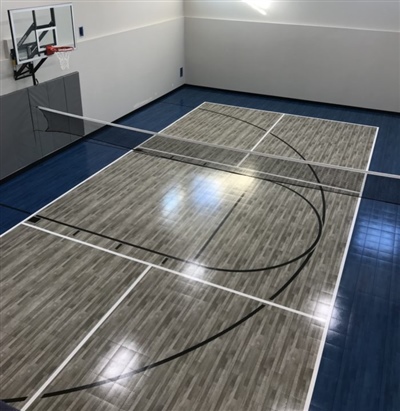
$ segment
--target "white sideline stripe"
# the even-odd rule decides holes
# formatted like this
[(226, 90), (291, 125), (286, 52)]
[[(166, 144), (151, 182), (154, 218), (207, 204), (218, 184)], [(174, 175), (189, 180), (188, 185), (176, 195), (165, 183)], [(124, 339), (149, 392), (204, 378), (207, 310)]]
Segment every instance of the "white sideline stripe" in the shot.
[(238, 291), (195, 277), (152, 263), (116, 252), (84, 241), (61, 234), (36, 226), (30, 224), (24, 223), (25, 226), (44, 232), (51, 235), (77, 243), (83, 245), (120, 257), (131, 261), (146, 265), (150, 268), (154, 268), (194, 281), (234, 294), (238, 295), (242, 297), (256, 301), (266, 305), (268, 305), (318, 321), (325, 323), (326, 319), (306, 313), (266, 300)]
[(98, 171), (76, 185), (61, 195), (33, 213), (31, 214), (26, 218), (2, 234), (0, 235), (0, 239), (1, 238), (16, 228), (20, 225), (24, 223), (28, 220), (33, 216), (39, 213), (46, 208), (80, 186), (111, 166), (129, 154), (133, 152), (130, 150), (113, 161)]
[[(314, 390), (318, 374), (326, 341), (330, 323), (332, 316), (337, 295), (344, 269), (345, 264), (347, 257), (357, 218), (361, 202), (361, 198), (358, 198), (356, 207), (344, 252), (339, 271), (339, 274), (335, 286), (331, 301), (331, 305), (325, 325), (316, 360), (306, 399), (305, 405), (303, 411), (309, 411)], [(369, 168), (374, 150), (379, 130), (379, 128), (377, 128), (368, 161), (367, 169)], [(361, 191), (363, 191), (366, 181), (366, 177), (364, 179)]]
[(141, 281), (151, 268), (149, 265), (140, 275), (129, 287), (114, 304), (103, 316), (98, 322), (81, 341), (69, 355), (49, 377), (43, 384), (35, 393), (24, 406), (21, 411), (26, 411), (32, 404), (43, 392), (59, 374), (67, 365), (84, 345), (92, 336), (102, 325), (118, 307), (130, 293), (139, 283)]
[[(265, 138), (275, 127), (279, 122), (285, 115), (286, 114), (282, 114), (279, 118), (266, 132), (256, 144), (252, 147), (250, 151), (253, 152), (260, 144)], [(243, 162), (248, 158), (249, 154), (245, 154), (247, 155), (239, 162), (237, 166), (240, 167)]]
[(337, 123), (342, 123), (352, 125), (356, 125), (371, 128), (378, 128), (375, 126), (367, 125), (359, 123), (355, 123), (337, 120), (325, 119), (327, 118), (314, 117), (302, 115), (287, 113), (282, 113), (278, 111), (272, 111), (253, 108), (249, 107), (245, 107), (233, 105), (218, 103), (207, 101), (202, 104), (206, 103), (215, 105), (232, 107), (237, 108), (245, 109), (262, 112), (265, 112), (281, 114), (285, 114), (289, 116), (319, 120), (332, 122)]
[[(374, 152), (377, 139), (377, 138), (379, 131), (379, 127), (377, 127), (376, 130), (373, 143), (372, 145), (367, 164), (367, 170), (369, 169), (372, 159), (373, 154)], [(366, 181), (366, 175), (365, 177), (362, 186), (361, 192), (363, 192), (365, 187)]]
[[(348, 171), (368, 175), (398, 179), (400, 179), (400, 175), (379, 172), (336, 165), (311, 161), (265, 153), (226, 146), (184, 138), (169, 135), (162, 132), (156, 132), (143, 129), (126, 126), (82, 116), (77, 115), (56, 110), (38, 106), (40, 110), (62, 115), (67, 117), (76, 118), (81, 120), (85, 120), (100, 124), (142, 133), (151, 135), (154, 137), (159, 136), (178, 141), (204, 146), (227, 150), (247, 154), (255, 154), (261, 157), (288, 161), (289, 162), (322, 167), (338, 170)], [(363, 126), (367, 128), (372, 126)], [(371, 128), (377, 129), (375, 126)]]

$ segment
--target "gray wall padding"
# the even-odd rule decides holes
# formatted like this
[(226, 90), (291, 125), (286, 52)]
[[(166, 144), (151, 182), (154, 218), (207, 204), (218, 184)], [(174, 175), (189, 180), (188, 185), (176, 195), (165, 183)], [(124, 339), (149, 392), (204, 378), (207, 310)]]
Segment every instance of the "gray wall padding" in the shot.
[[(65, 95), (67, 106), (66, 111), (73, 114), (82, 115), (83, 111), (81, 94), (81, 90), (79, 82), (79, 77), (77, 78), (69, 76), (64, 76)], [(71, 142), (75, 141), (85, 134), (84, 129), (84, 122), (72, 121), (70, 122)]]
[(41, 158), (41, 148), (37, 144), (33, 130), (32, 124), (31, 113), (27, 89), (17, 91), (1, 97), (1, 126), (0, 149), (0, 178), (3, 178)]
[(73, 122), (73, 131), (69, 119), (59, 119), (67, 123), (62, 125), (62, 130), (71, 130), (74, 134), (54, 132), (46, 132), (47, 122), (43, 114), (37, 107), (42, 106), (72, 113), (82, 115), (82, 106), (79, 77), (79, 73), (75, 72), (38, 85), (1, 96), (1, 133), (0, 148), (1, 152), (0, 179), (4, 178), (80, 138), (79, 135), (83, 135), (78, 122)]
[[(67, 105), (64, 81), (64, 78), (58, 78), (33, 87), (28, 88), (29, 96), (32, 112), (32, 116), (34, 124), (34, 130), (37, 140), (40, 141), (43, 156), (47, 155), (71, 143), (71, 139), (69, 134), (52, 132), (43, 132), (47, 127), (47, 122), (41, 111), (36, 108), (39, 106), (48, 107), (65, 112), (67, 111)], [(62, 130), (69, 130), (68, 124), (69, 122), (67, 118), (59, 119), (67, 124), (63, 126)]]

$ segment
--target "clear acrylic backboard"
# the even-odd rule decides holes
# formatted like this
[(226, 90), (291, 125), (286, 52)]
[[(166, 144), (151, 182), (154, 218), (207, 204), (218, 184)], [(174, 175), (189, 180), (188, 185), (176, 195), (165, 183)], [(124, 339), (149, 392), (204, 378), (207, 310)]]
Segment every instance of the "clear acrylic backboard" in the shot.
[(46, 57), (46, 46), (61, 46), (76, 47), (76, 43), (72, 3), (27, 8), (8, 10), (11, 33), (14, 50), (12, 54), (16, 64), (22, 64), (32, 62)]

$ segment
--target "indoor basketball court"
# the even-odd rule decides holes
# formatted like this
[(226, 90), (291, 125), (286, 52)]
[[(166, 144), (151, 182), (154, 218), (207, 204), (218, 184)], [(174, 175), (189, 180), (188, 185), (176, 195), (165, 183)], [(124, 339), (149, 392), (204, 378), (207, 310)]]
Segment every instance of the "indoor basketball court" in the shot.
[[(361, 107), (328, 99), (317, 102), (299, 96), (264, 92), (257, 94), (243, 82), (235, 91), (223, 85), (186, 83), (181, 65), (172, 84), (152, 86), (129, 61), (140, 79), (132, 101), (120, 94), (118, 108), (108, 85), (91, 89), (90, 44), (97, 40), (85, 39), (84, 15), (96, 5), (52, 4), (8, 10), (13, 75), (4, 88), (20, 85), (10, 93), (2, 93), (1, 292), (1, 368), (0, 410), (85, 410), (278, 411), (395, 410), (400, 404), (399, 367), (400, 249), (400, 108)], [(193, 1), (185, 6), (188, 40), (204, 17)], [(246, 5), (246, 12), (273, 17), (275, 2), (240, 2), (232, 10)], [(106, 4), (97, 7), (127, 13), (140, 5)], [(190, 50), (185, 59), (194, 80), (199, 67)], [(175, 6), (154, 2), (145, 12), (164, 7), (166, 16)], [(152, 27), (144, 11), (145, 31)], [(119, 94), (117, 80), (109, 80)], [(140, 82), (150, 90), (143, 95)]]

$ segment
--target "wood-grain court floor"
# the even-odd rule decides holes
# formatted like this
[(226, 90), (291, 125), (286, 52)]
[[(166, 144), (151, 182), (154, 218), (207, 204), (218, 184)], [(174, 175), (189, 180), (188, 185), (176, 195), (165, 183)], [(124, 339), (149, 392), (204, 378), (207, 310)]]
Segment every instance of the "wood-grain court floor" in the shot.
[[(251, 170), (258, 162), (254, 156), (238, 152), (224, 152), (208, 147), (201, 151), (204, 162), (183, 162), (181, 157), (165, 158), (151, 155), (151, 150), (166, 150), (168, 141), (158, 135), (145, 143), (142, 151), (133, 151), (43, 210), (33, 219), (7, 234), (2, 240), (2, 364), (1, 399), (14, 399), (14, 406), (21, 409), (42, 410), (241, 410), (294, 411), (304, 408), (331, 307), (336, 285), (358, 201), (356, 196), (342, 195), (329, 191), (273, 182), (259, 176), (207, 166), (205, 159)], [(163, 131), (168, 134), (202, 142), (361, 169), (367, 168), (377, 131), (374, 127), (205, 103)], [(193, 146), (183, 147), (183, 156), (195, 155)]]

